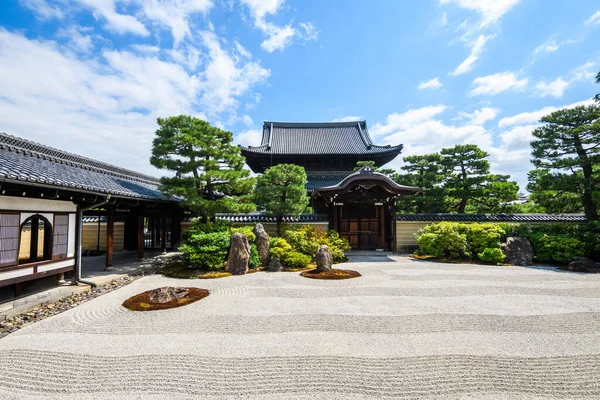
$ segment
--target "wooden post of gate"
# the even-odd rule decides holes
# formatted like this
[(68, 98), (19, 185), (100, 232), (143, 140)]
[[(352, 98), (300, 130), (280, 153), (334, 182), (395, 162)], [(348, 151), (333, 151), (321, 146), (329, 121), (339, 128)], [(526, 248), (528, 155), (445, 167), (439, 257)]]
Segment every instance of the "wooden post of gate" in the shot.
[(382, 205), (378, 207), (379, 209), (379, 220), (380, 218), (379, 225), (380, 229), (379, 236), (379, 248), (382, 249), (385, 247), (385, 207), (386, 206)]
[(160, 226), (161, 237), (161, 252), (162, 254), (166, 254), (166, 232), (167, 226), (166, 222), (166, 218), (164, 215), (160, 217), (161, 227)]
[(115, 211), (115, 207), (108, 205), (107, 208), (107, 212), (106, 245), (106, 251), (105, 266), (105, 270), (108, 270), (113, 264), (114, 240), (114, 227)]

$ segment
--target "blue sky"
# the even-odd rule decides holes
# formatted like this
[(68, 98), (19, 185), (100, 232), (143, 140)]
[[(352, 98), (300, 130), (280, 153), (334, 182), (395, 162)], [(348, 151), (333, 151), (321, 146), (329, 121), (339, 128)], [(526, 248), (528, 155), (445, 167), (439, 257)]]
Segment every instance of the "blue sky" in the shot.
[[(405, 144), (403, 155), (428, 153), (459, 143), (476, 143), (490, 153), (493, 172), (510, 174), (524, 187), (529, 164), (531, 132), (540, 117), (560, 107), (587, 103), (600, 88), (593, 80), (600, 67), (600, 4), (594, 0), (425, 0), (421, 1), (163, 0), (6, 0), (0, 3), (0, 126), (1, 131), (154, 175), (161, 175), (147, 162), (157, 118), (183, 113), (198, 116), (234, 133), (238, 144), (258, 144), (263, 120), (292, 121), (322, 121), (366, 119), (376, 144)], [(403, 163), (401, 156), (389, 166), (397, 168)]]

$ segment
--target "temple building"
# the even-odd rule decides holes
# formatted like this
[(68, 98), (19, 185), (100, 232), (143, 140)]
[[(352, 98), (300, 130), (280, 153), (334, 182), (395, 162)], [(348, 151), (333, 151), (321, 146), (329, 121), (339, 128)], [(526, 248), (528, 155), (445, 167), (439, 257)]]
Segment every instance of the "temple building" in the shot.
[(391, 146), (382, 146), (373, 144), (368, 131), (366, 121), (354, 122), (302, 123), (264, 122), (262, 140), (259, 146), (242, 147), (242, 152), (249, 167), (256, 173), (262, 173), (271, 166), (284, 163), (296, 164), (305, 168), (308, 180), (307, 191), (311, 198), (311, 205), (314, 213), (328, 215), (329, 229), (334, 229), (343, 237), (348, 239), (353, 249), (370, 250), (393, 250), (395, 246), (395, 201), (400, 196), (414, 194), (421, 189), (399, 185), (385, 175), (375, 172), (372, 167), (366, 166), (355, 172), (358, 161), (371, 161), (377, 166), (381, 166), (393, 160), (401, 153), (403, 145)]

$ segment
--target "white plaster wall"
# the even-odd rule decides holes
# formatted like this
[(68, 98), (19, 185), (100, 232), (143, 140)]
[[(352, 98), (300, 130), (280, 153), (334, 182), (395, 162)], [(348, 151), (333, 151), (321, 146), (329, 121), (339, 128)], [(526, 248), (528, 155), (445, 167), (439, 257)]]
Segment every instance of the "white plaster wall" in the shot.
[(76, 241), (76, 213), (69, 213), (69, 219), (68, 240), (68, 244), (67, 257), (73, 257), (75, 253)]
[(33, 267), (29, 267), (29, 268), (18, 269), (10, 271), (0, 273), (0, 282), (4, 280), (25, 276), (33, 274)]
[(45, 212), (76, 212), (76, 205), (70, 201), (24, 198), (19, 197), (3, 196), (0, 195), (0, 210), (12, 210), (17, 211), (22, 210), (35, 211), (40, 213)]
[(51, 226), (53, 226), (54, 222), (54, 214), (52, 213), (31, 212), (30, 212), (22, 212), (20, 215), (20, 223), (22, 224), (28, 218), (34, 215), (38, 214), (42, 216), (48, 220)]
[(62, 260), (64, 261), (59, 261), (48, 264), (46, 264), (38, 266), (38, 273), (42, 272), (46, 272), (58, 269), (69, 266), (73, 266), (75, 261), (76, 260)]

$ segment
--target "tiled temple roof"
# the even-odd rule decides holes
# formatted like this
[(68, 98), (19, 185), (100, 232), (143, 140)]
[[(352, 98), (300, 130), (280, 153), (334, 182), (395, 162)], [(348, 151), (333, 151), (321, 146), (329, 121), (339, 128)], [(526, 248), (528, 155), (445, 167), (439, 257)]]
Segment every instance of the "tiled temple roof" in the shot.
[(133, 171), (50, 147), (0, 132), (0, 180), (9, 180), (26, 184), (43, 185), (59, 189), (89, 191), (89, 192), (109, 194), (122, 197), (157, 200), (166, 200), (165, 196), (159, 191), (159, 182), (156, 178)]
[[(216, 214), (216, 218), (233, 222), (276, 222), (276, 217), (268, 217), (261, 213), (249, 213), (247, 214)], [(315, 222), (322, 221), (327, 222), (329, 219), (328, 215), (320, 214), (302, 214), (298, 217), (292, 216), (286, 216), (283, 218), (284, 222)]]
[(432, 222), (453, 221), (458, 222), (586, 222), (585, 214), (454, 214), (445, 213), (441, 214), (401, 214), (397, 215), (397, 221)]
[(366, 121), (315, 123), (293, 123), (264, 121), (261, 146), (242, 147), (242, 153), (284, 154), (307, 155), (337, 155), (344, 154), (367, 155), (391, 153), (395, 156), (401, 152), (403, 145), (391, 146), (381, 146), (373, 144), (368, 132)]

